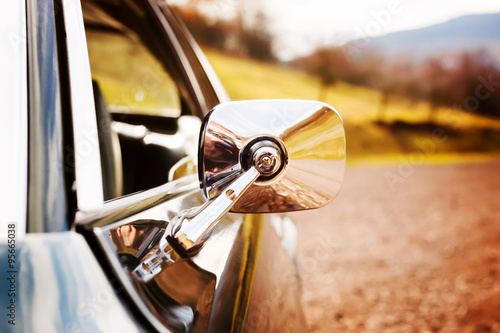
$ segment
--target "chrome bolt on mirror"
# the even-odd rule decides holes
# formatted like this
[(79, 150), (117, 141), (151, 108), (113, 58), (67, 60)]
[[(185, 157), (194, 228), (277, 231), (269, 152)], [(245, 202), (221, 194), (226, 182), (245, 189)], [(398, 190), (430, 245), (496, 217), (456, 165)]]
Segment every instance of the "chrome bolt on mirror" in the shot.
[(283, 212), (317, 208), (325, 205), (334, 199), (340, 189), (343, 178), (345, 165), (345, 134), (342, 120), (337, 112), (330, 106), (322, 102), (293, 100), (261, 100), (257, 101), (232, 102), (219, 105), (208, 114), (202, 126), (198, 159), (198, 170), (201, 188), (208, 201), (198, 209), (179, 214), (172, 222), (173, 227), (167, 238), (172, 245), (181, 255), (191, 256), (197, 253), (217, 222), (229, 211), (251, 213)]

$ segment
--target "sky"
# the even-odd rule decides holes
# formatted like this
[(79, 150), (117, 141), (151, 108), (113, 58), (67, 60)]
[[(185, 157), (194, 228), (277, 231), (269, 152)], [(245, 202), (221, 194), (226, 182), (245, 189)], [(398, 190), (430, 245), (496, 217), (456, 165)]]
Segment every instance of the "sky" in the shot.
[[(286, 60), (298, 55), (304, 55), (310, 52), (319, 45), (341, 45), (348, 41), (364, 36), (371, 37), (397, 31), (414, 29), (444, 22), (464, 15), (500, 12), (500, 0), (494, 0), (341, 0), (246, 0), (250, 6), (260, 5), (268, 19), (268, 28), (276, 39), (275, 50), (281, 59)], [(229, 15), (234, 9), (241, 5), (242, 0), (213, 0), (210, 8), (220, 15)], [(187, 0), (168, 0), (172, 3), (181, 3)]]

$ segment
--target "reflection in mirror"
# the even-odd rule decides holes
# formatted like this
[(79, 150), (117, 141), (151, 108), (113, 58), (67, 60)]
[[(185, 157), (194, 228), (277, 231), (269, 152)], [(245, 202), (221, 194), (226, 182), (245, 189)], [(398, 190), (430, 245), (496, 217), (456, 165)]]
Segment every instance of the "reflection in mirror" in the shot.
[(190, 156), (187, 156), (177, 162), (174, 166), (172, 166), (169, 172), (168, 179), (170, 181), (172, 181), (188, 175), (195, 175), (197, 172), (197, 166), (196, 159)]
[(140, 262), (145, 260), (159, 250), (159, 246), (160, 240), (165, 231), (165, 223), (161, 221), (139, 221), (123, 225), (110, 230), (110, 236), (116, 248), (116, 253), (123, 265), (129, 268), (134, 268), (138, 266)]

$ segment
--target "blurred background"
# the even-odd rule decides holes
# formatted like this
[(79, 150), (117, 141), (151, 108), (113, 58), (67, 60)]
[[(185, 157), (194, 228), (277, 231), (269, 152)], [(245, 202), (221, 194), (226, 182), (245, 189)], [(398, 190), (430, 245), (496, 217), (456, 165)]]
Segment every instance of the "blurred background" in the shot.
[(268, 98), (289, 98), (321, 100), (334, 106), (344, 118), (347, 138), (348, 165), (344, 187), (336, 201), (323, 210), (292, 215), (299, 229), (299, 267), (303, 280), (305, 312), (311, 332), (500, 332), (500, 284), (497, 277), (500, 267), (498, 192), (500, 182), (500, 1), (454, 1), (360, 0), (356, 1), (300, 0), (170, 0), (201, 46), (233, 100)]
[(436, 125), (446, 131), (447, 140), (436, 146), (426, 159), (461, 159), (500, 152), (500, 123), (493, 117), (500, 117), (500, 73), (498, 66), (500, 55), (500, 12), (500, 3), (493, 1), (460, 2), (444, 1), (423, 1), (415, 2), (399, 0), (337, 2), (324, 0), (304, 1), (193, 0), (172, 0), (196, 39), (201, 45), (233, 100), (264, 98), (284, 98), (317, 99), (327, 102), (340, 111), (345, 120), (348, 137), (349, 164), (356, 164), (367, 161), (385, 163), (388, 159), (397, 160), (395, 156), (421, 150), (416, 144), (416, 139), (429, 137)]

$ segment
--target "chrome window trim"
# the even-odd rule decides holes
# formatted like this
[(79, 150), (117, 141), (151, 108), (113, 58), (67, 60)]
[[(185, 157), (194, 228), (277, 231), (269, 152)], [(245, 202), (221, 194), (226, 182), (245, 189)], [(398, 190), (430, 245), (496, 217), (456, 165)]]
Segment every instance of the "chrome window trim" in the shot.
[(167, 34), (171, 44), (173, 47), (179, 60), (182, 64), (183, 70), (187, 78), (186, 82), (193, 90), (196, 96), (193, 96), (196, 100), (201, 110), (192, 110), (197, 112), (202, 111), (205, 115), (209, 110), (202, 90), (190, 62), (181, 45), (174, 31), (160, 7), (162, 3), (155, 0), (148, 0), (149, 3), (160, 23)]
[(60, 58), (58, 53), (54, 2), (42, 0), (27, 0), (27, 25), (28, 115), (28, 185), (27, 232), (54, 232), (63, 231), (68, 229), (67, 193), (65, 183), (65, 171), (63, 123), (60, 71)]
[(130, 216), (152, 208), (178, 197), (194, 191), (199, 192), (199, 184), (197, 175), (188, 175), (151, 189), (135, 193), (108, 201), (104, 203), (103, 207), (100, 211), (86, 212), (80, 211), (76, 213), (76, 224), (77, 228), (82, 227), (90, 229), (109, 226), (118, 222), (119, 225), (129, 223), (124, 220)]
[(2, 119), (0, 132), (1, 148), (1, 155), (7, 159), (0, 169), (0, 181), (2, 188), (0, 199), (0, 209), (2, 213), (0, 236), (2, 240), (7, 239), (7, 224), (16, 222), (16, 239), (22, 238), (26, 233), (27, 186), (28, 176), (28, 118), (27, 89), (27, 70), (26, 1), (0, 1), (0, 12), (4, 14), (0, 23), (0, 45), (2, 45), (2, 52), (0, 52), (0, 72), (2, 76), (0, 80), (0, 96), (3, 104), (2, 109)]
[(190, 34), (188, 36), (188, 40), (190, 43), (192, 49), (198, 59), (208, 78), (216, 95), (221, 103), (232, 101), (228, 94), (223, 85), (212, 66), (207, 58), (201, 49)]
[(62, 2), (66, 34), (70, 87), (73, 122), (74, 142), (75, 173), (76, 183), (77, 203), (79, 211), (93, 211), (101, 209), (103, 204), (103, 190), (96, 116), (95, 110), (89, 59), (81, 4), (79, 0), (67, 0)]

